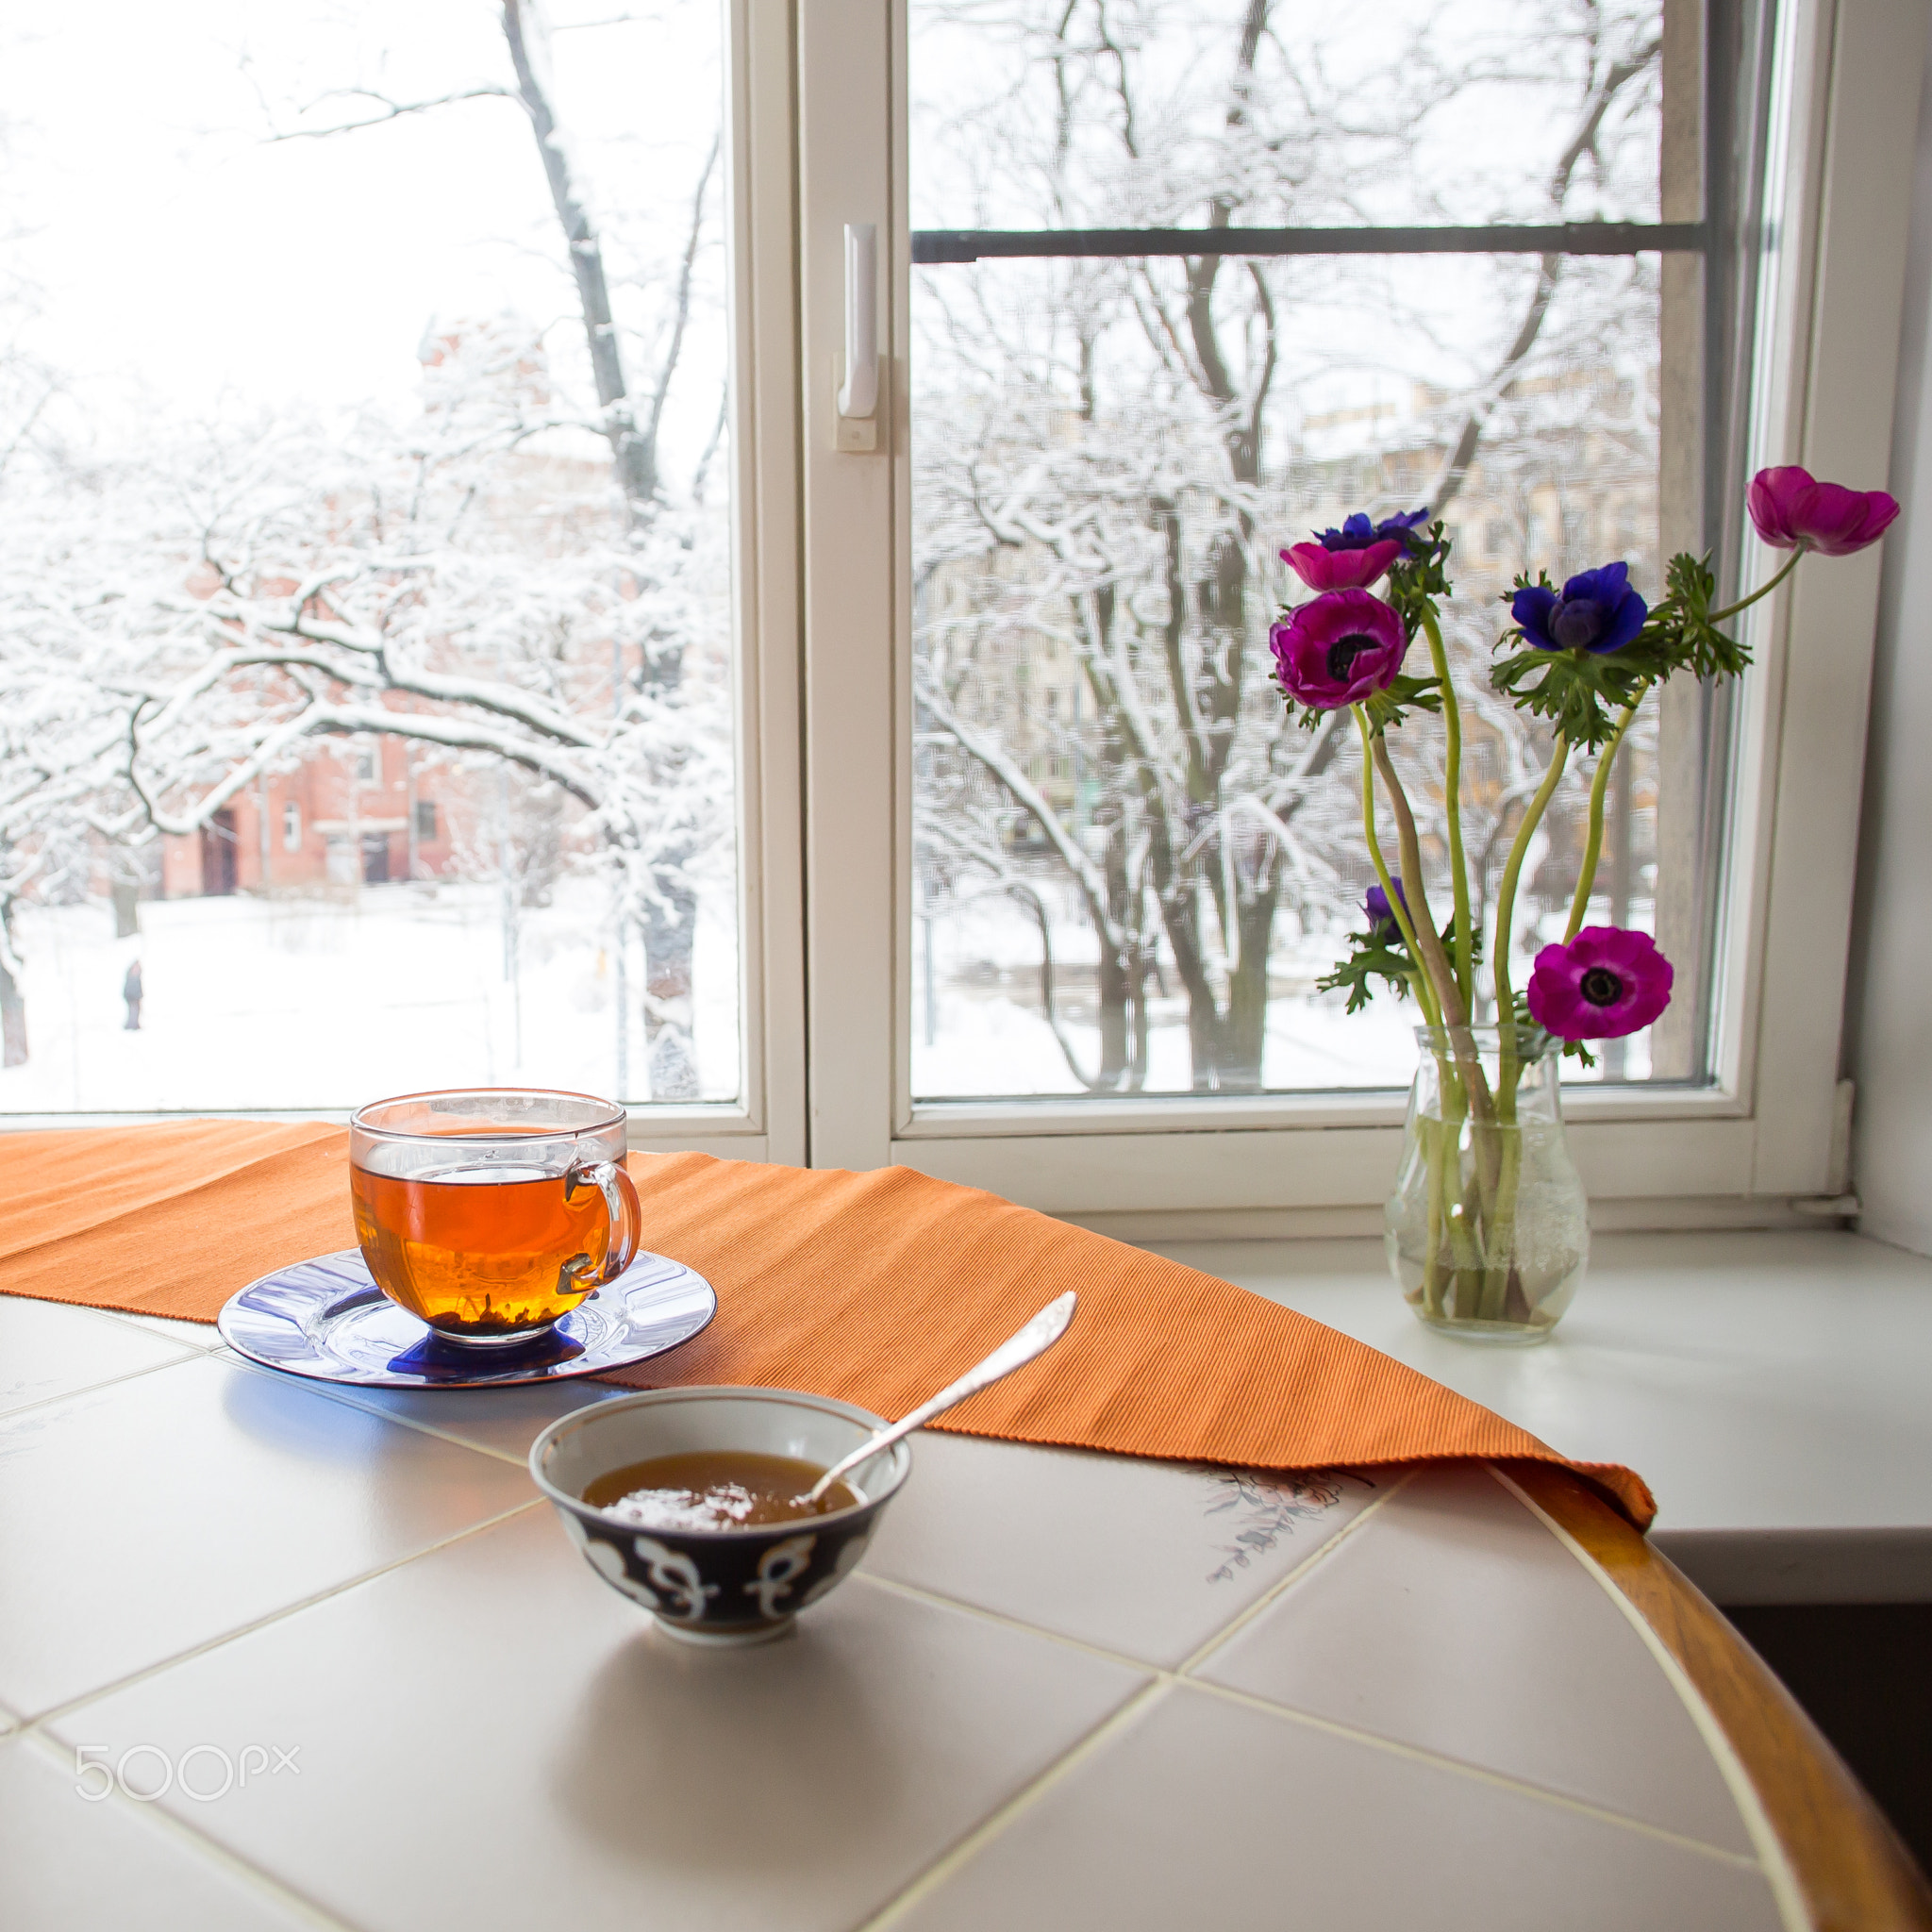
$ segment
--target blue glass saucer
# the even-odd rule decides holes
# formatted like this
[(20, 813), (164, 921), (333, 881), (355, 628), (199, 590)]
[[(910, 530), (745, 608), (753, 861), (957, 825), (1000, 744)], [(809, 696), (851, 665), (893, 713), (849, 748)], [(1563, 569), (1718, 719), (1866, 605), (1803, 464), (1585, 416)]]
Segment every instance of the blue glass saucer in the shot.
[(689, 1267), (661, 1256), (641, 1253), (617, 1280), (597, 1291), (546, 1333), (526, 1342), (478, 1348), (442, 1339), (377, 1289), (358, 1250), (350, 1250), (308, 1259), (263, 1276), (230, 1298), (218, 1318), (219, 1333), (235, 1351), (271, 1368), (306, 1377), (362, 1386), (463, 1388), (496, 1387), (609, 1372), (662, 1354), (700, 1333), (716, 1313), (716, 1294), (707, 1281)]

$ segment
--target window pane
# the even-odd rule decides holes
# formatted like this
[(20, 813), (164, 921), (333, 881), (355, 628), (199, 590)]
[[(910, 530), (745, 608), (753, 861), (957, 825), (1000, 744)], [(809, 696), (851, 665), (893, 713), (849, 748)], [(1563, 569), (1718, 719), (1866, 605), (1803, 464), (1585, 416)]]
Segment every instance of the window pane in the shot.
[[(4, 1110), (345, 1107), (380, 1092), (466, 1082), (535, 1082), (664, 1101), (735, 1097), (740, 1078), (720, 10), (708, 0), (671, 0), (639, 15), (604, 8), (192, 0), (162, 9), (130, 3), (16, 24), (0, 64), (15, 232), (0, 304), (0, 873), (6, 915)], [(124, 975), (138, 958), (145, 992), (137, 1034), (121, 1008)]]
[[(915, 867), (912, 1088), (915, 1097), (1276, 1091), (1402, 1085), (1412, 1072), (1414, 1008), (1382, 993), (1364, 1014), (1317, 986), (1341, 957), (1374, 876), (1360, 823), (1360, 752), (1346, 713), (1313, 735), (1291, 724), (1270, 682), (1266, 633), (1280, 603), (1305, 597), (1277, 553), (1358, 508), (1378, 516), (1430, 504), (1457, 542), (1444, 625), (1465, 708), (1465, 831), (1484, 918), (1518, 823), (1548, 763), (1550, 738), (1494, 694), (1487, 680), (1511, 577), (1526, 566), (1563, 575), (1622, 557), (1646, 593), (1659, 589), (1659, 440), (1690, 426), (1660, 422), (1660, 258), (1389, 257), (1187, 260), (1137, 258), (986, 261), (913, 270)], [(990, 11), (915, 1), (913, 199), (977, 225), (990, 204), (948, 198), (974, 167), (1004, 195), (1000, 225), (1036, 226), (1206, 221), (1202, 171), (1241, 161), (1246, 135), (1224, 138), (1242, 8), (1078, 9), (1064, 38), (995, 33)], [(1655, 930), (1657, 891), (1657, 726), (1652, 705), (1634, 724), (1615, 784), (1591, 917)], [(1524, 868), (1512, 945), (1518, 987), (1537, 948), (1562, 931), (1579, 872), (1591, 764), (1569, 769)], [(1421, 821), (1432, 903), (1448, 917), (1439, 726), (1391, 737)], [(1203, 75), (1219, 48), (1221, 122), (1136, 94), (1132, 153), (1119, 76)], [(1387, 208), (1307, 211), (1266, 183), (1228, 206), (1234, 224), (1359, 220)], [(1093, 36), (1129, 20), (1191, 46), (1188, 62), (1118, 59)], [(1611, 1044), (1593, 1077), (1648, 1078), (1649, 1037)], [(1070, 100), (1067, 142), (1039, 143), (1029, 87)], [(1608, 92), (1636, 128), (1654, 75), (1641, 63)], [(1275, 92), (1276, 141), (1325, 123)], [(1336, 74), (1362, 29), (1347, 26), (1307, 72)], [(1328, 168), (1324, 135), (1305, 133), (1306, 180)], [(1515, 135), (1472, 145), (1488, 167), (1509, 160)], [(1127, 192), (1157, 177), (1174, 187), (1164, 210)], [(1579, 90), (1609, 83), (1581, 67), (1567, 80), (1573, 128)], [(1514, 220), (1580, 212), (1544, 203), (1502, 210)], [(1443, 196), (1467, 187), (1469, 169), (1435, 175)], [(1641, 147), (1655, 204), (1655, 119)], [(957, 30), (980, 25), (978, 68)], [(1113, 142), (1111, 185), (1093, 158)]]
[(1252, 0), (910, 0), (912, 225), (916, 228), (1197, 225), (1218, 197), (1253, 226), (1657, 219), (1660, 0), (1394, 0), (1370, 9), (1296, 7)]

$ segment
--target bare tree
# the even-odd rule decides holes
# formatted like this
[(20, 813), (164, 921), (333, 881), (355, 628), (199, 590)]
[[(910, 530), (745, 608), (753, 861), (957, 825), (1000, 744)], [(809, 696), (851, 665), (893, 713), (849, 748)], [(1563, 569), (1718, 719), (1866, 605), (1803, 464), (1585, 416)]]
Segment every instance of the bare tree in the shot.
[[(1194, 1089), (1246, 1092), (1259, 1088), (1277, 916), (1342, 917), (1359, 871), (1358, 751), (1330, 727), (1308, 738), (1292, 731), (1263, 675), (1274, 547), (1303, 514), (1449, 504), (1501, 432), (1525, 429), (1524, 378), (1551, 360), (1561, 258), (1541, 262), (1519, 322), (1492, 366), (1458, 397), (1432, 475), (1401, 451), (1347, 465), (1297, 458), (1283, 422), (1283, 344), (1290, 321), (1277, 290), (1300, 293), (1321, 271), (1299, 259), (1291, 273), (1208, 253), (1174, 271), (1158, 260), (1070, 263), (1004, 300), (969, 270), (928, 271), (938, 375), (922, 403), (915, 596), (922, 849), (936, 876), (1015, 890), (1056, 873), (1070, 883), (1098, 941), (1098, 1057), (1087, 1066), (1054, 1012), (1047, 1013), (1071, 1070), (1091, 1091), (1133, 1091), (1145, 1081), (1149, 997), (1169, 960), (1185, 996)], [(1246, 0), (1224, 20), (1214, 125), (1147, 93), (1136, 47), (1150, 30), (1150, 10), (1090, 0), (991, 11), (968, 2), (961, 19), (1029, 34), (1053, 121), (1036, 139), (1019, 104), (1007, 122), (981, 112), (969, 128), (1007, 196), (1022, 179), (1045, 218), (1071, 225), (1183, 222), (1210, 228), (1324, 218), (1414, 164), (1414, 124), (1470, 77), (1420, 42), (1392, 49), (1390, 67), (1333, 88), (1314, 62), (1289, 66), (1297, 92), (1263, 98), (1256, 64), (1276, 31), (1270, 0)], [(1581, 104), (1543, 192), (1558, 216), (1621, 99), (1655, 69), (1655, 44), (1619, 40), (1586, 8)], [(1541, 772), (1513, 711), (1478, 703), (1474, 757), (1497, 766), (1492, 839)], [(1077, 668), (1082, 722), (1041, 718), (1027, 702), (1026, 671), (1046, 651)], [(1037, 770), (1069, 755), (1094, 776), (1071, 799)], [(1458, 648), (1487, 648), (1467, 621)], [(1602, 304), (1571, 330), (1590, 336)]]
[[(359, 110), (346, 117), (282, 130), (275, 139), (320, 139), (355, 132), (471, 100), (502, 98), (521, 106), (535, 141), (577, 299), (598, 408), (597, 426), (607, 441), (634, 541), (646, 546), (664, 502), (659, 434), (691, 324), (696, 262), (711, 221), (721, 141), (714, 135), (694, 185), (668, 320), (658, 341), (657, 359), (640, 392), (628, 380), (602, 238), (571, 159), (572, 146), (559, 114), (550, 56), (550, 34), (538, 0), (502, 0), (500, 21), (515, 85), (478, 84), (427, 99), (400, 101), (365, 87), (334, 91), (325, 100), (353, 99)], [(700, 1088), (691, 1028), (696, 904), (686, 874), (690, 856), (673, 841), (658, 866), (641, 880), (635, 906), (643, 930), (647, 969), (644, 1011), (652, 1096), (666, 1101), (696, 1099)], [(674, 699), (683, 675), (682, 643), (674, 636), (649, 639), (637, 673), (639, 689), (664, 702)], [(662, 782), (675, 790), (679, 774), (668, 765)]]

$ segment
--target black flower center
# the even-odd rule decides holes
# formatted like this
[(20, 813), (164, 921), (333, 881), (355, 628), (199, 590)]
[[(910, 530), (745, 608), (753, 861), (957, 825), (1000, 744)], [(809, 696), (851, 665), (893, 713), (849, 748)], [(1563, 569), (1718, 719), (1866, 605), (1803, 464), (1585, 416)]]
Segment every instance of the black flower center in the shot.
[(1606, 613), (1603, 605), (1591, 599), (1560, 600), (1554, 614), (1551, 628), (1559, 645), (1568, 648), (1589, 648), (1604, 629)]
[(1330, 644), (1326, 657), (1326, 669), (1330, 677), (1340, 683), (1350, 679), (1352, 664), (1363, 652), (1377, 648), (1377, 640), (1364, 633), (1346, 634)]
[(1585, 1001), (1601, 1008), (1612, 1007), (1623, 997), (1624, 990), (1624, 981), (1616, 973), (1604, 966), (1595, 966), (1587, 970), (1581, 978), (1579, 990)]

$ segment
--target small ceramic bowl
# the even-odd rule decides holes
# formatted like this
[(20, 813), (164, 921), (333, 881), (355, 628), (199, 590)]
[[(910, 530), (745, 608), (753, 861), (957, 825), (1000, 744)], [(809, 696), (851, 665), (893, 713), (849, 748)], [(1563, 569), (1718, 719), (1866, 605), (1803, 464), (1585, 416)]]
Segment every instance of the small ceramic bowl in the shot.
[(910, 1451), (903, 1440), (858, 1466), (843, 1479), (862, 1500), (843, 1510), (787, 1523), (723, 1530), (642, 1529), (584, 1502), (582, 1493), (601, 1475), (645, 1459), (686, 1452), (736, 1450), (795, 1457), (829, 1468), (885, 1422), (857, 1407), (816, 1395), (747, 1387), (697, 1387), (647, 1391), (578, 1408), (539, 1435), (528, 1457), (531, 1474), (594, 1570), (605, 1581), (649, 1610), (665, 1632), (690, 1641), (713, 1644), (755, 1643), (785, 1633), (800, 1610), (827, 1594), (859, 1560), (884, 1507), (911, 1472)]

